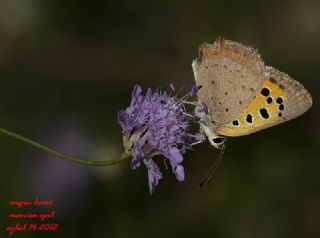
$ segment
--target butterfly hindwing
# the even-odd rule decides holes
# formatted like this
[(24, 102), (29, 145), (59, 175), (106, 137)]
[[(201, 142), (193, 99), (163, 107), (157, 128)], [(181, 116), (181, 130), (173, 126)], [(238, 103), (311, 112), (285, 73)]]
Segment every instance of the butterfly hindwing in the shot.
[(238, 117), (233, 119), (229, 123), (216, 125), (215, 132), (227, 136), (240, 136), (249, 134), (287, 121), (296, 117), (302, 114), (310, 108), (312, 104), (312, 100), (310, 95), (307, 91), (301, 84), (294, 80), (289, 76), (271, 67), (266, 67), (265, 76), (263, 83), (256, 94), (254, 98)]

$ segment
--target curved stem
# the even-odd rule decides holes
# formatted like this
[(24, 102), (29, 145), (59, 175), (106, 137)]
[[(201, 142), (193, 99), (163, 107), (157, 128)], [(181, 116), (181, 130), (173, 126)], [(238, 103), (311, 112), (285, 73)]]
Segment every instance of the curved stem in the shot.
[(44, 145), (27, 138), (15, 133), (3, 128), (0, 128), (0, 132), (6, 135), (14, 138), (33, 146), (37, 148), (50, 153), (62, 159), (76, 163), (92, 166), (104, 166), (113, 165), (121, 162), (129, 158), (131, 156), (126, 153), (123, 153), (119, 156), (113, 159), (109, 160), (102, 161), (98, 161), (84, 160), (69, 156), (56, 150)]

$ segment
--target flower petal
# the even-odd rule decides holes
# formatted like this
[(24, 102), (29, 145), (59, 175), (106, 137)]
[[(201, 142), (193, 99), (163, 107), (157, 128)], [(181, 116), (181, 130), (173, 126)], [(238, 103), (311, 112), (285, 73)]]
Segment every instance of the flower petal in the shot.
[(131, 169), (135, 169), (139, 167), (140, 167), (141, 162), (141, 158), (133, 158), (131, 162), (131, 166), (130, 164)]
[(174, 147), (175, 148), (171, 148), (169, 151), (169, 157), (170, 161), (173, 161), (175, 163), (181, 163), (183, 161), (183, 157), (179, 149), (178, 149)]
[(136, 98), (140, 96), (142, 92), (142, 89), (140, 85), (136, 84), (134, 87), (132, 94), (132, 98)]
[(184, 181), (185, 177), (184, 168), (182, 165), (178, 164), (175, 169), (174, 172), (176, 176), (176, 179), (179, 181)]
[(120, 110), (117, 115), (118, 121), (119, 121), (121, 125), (125, 125), (126, 121), (126, 117), (127, 115), (126, 111), (122, 110)]
[(159, 169), (159, 168), (155, 162), (151, 159), (144, 159), (143, 161), (148, 170), (148, 179), (149, 191), (151, 195), (152, 195), (155, 189), (155, 187), (158, 183), (161, 178), (162, 180), (162, 174)]

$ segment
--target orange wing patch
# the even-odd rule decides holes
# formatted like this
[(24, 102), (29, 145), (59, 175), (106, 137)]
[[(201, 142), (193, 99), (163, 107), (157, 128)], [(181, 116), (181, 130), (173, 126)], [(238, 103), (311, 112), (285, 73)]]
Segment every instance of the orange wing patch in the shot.
[(264, 81), (261, 88), (255, 97), (249, 105), (243, 111), (238, 118), (227, 124), (222, 125), (217, 127), (215, 131), (222, 135), (233, 137), (246, 135), (266, 128), (282, 122), (286, 120), (283, 114), (283, 111), (285, 106), (285, 102), (288, 96), (281, 84), (279, 86), (273, 78), (269, 78)]

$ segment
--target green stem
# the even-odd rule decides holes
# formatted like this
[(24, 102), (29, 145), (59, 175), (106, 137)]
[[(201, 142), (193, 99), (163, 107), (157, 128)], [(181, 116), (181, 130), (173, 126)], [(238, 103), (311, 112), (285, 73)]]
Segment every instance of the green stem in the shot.
[(33, 146), (37, 148), (50, 153), (60, 158), (76, 163), (92, 166), (107, 166), (116, 164), (122, 162), (130, 157), (127, 153), (123, 153), (119, 156), (113, 159), (109, 160), (102, 161), (98, 161), (84, 160), (69, 156), (56, 150), (39, 143), (27, 138), (22, 136), (3, 128), (0, 128), (0, 132), (6, 135), (14, 138)]

